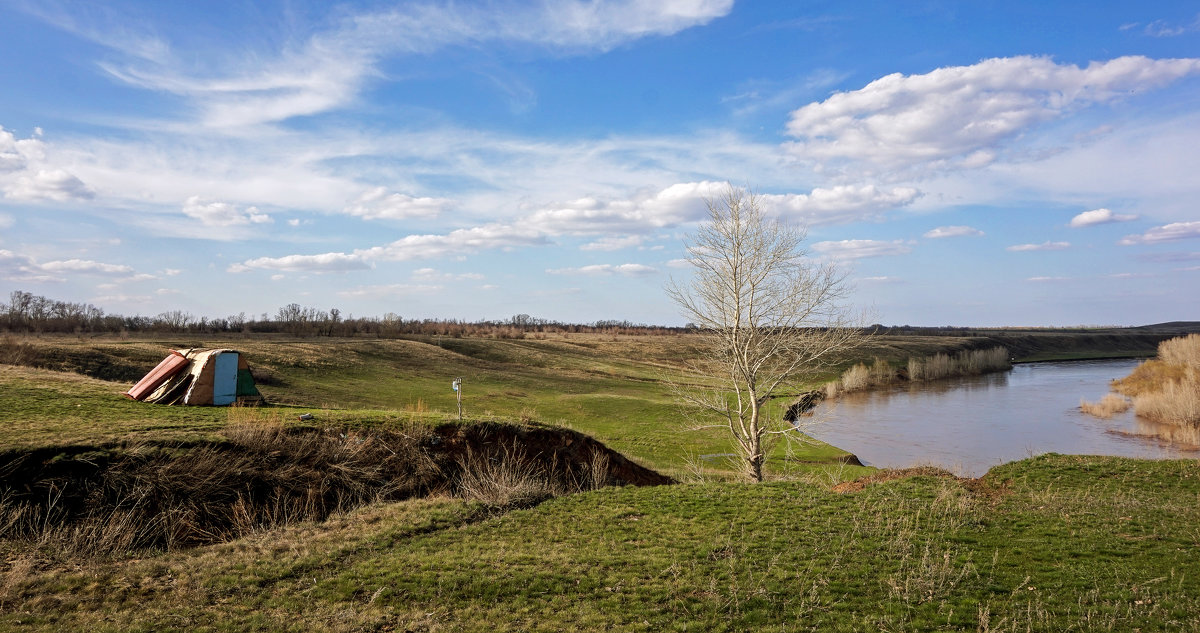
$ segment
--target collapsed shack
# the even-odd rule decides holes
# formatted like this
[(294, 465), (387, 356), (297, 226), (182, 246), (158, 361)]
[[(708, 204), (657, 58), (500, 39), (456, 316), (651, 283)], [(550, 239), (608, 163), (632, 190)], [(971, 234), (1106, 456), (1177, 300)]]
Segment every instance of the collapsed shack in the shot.
[(489, 510), (531, 506), (550, 497), (612, 485), (657, 485), (675, 483), (670, 478), (636, 464), (592, 438), (571, 430), (489, 423), (407, 428), (404, 432), (308, 428), (246, 423), (226, 428), (224, 441), (181, 443), (144, 442), (103, 446), (58, 447), (0, 453), (0, 538), (28, 539), (75, 554), (120, 553), (143, 549), (168, 549), (221, 542), (258, 530), (299, 521), (319, 520), (366, 504), (445, 493), (481, 500)]
[(195, 348), (182, 351), (174, 350), (124, 394), (131, 399), (146, 402), (171, 405), (208, 405), (217, 406), (258, 404), (263, 401), (245, 357), (239, 351), (228, 349), (204, 349)]

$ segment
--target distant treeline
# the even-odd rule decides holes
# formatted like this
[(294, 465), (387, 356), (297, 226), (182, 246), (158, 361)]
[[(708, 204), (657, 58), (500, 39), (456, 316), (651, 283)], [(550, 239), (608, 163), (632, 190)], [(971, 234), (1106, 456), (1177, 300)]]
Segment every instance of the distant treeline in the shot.
[(110, 314), (91, 304), (59, 301), (21, 291), (13, 291), (7, 303), (0, 302), (0, 330), (12, 333), (136, 333), (209, 334), (232, 333), (343, 337), (368, 336), (387, 338), (410, 336), (490, 337), (519, 339), (532, 335), (558, 333), (596, 333), (653, 335), (685, 332), (690, 329), (640, 324), (617, 320), (602, 320), (586, 324), (569, 324), (519, 314), (505, 320), (472, 322), (450, 319), (406, 319), (391, 312), (381, 317), (362, 317), (344, 316), (336, 307), (327, 311), (294, 303), (279, 308), (274, 316), (264, 312), (256, 317), (243, 312), (226, 317), (195, 316), (180, 310), (164, 312), (155, 316), (129, 316)]

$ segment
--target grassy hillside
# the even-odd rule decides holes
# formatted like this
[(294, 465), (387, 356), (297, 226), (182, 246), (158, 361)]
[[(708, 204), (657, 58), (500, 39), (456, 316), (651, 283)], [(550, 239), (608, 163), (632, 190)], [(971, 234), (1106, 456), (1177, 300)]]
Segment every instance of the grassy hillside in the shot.
[[(0, 541), (0, 629), (127, 631), (550, 631), (764, 631), (955, 630), (963, 631), (1200, 630), (1200, 463), (1049, 455), (997, 467), (980, 480), (960, 480), (935, 471), (893, 472), (843, 465), (844, 451), (820, 444), (773, 456), (768, 471), (783, 476), (764, 486), (731, 482), (719, 455), (732, 451), (722, 433), (685, 431), (663, 377), (695, 381), (680, 369), (695, 349), (690, 337), (572, 336), (522, 340), (460, 339), (395, 340), (250, 338), (225, 340), (9, 339), (0, 344), (0, 450), (26, 469), (33, 449), (47, 467), (95, 464), (124, 450), (162, 460), (228, 440), (230, 428), (249, 423), (294, 426), (299, 413), (315, 414), (308, 424), (356, 451), (353, 429), (403, 433), (457, 418), (450, 380), (462, 376), (468, 420), (522, 420), (574, 428), (647, 465), (692, 483), (668, 486), (608, 488), (566, 496), (521, 510), (440, 493), (401, 501), (378, 501), (318, 522), (297, 520), (216, 545), (107, 555), (78, 554), (55, 545), (63, 530), (32, 539)], [(258, 410), (168, 407), (131, 402), (120, 394), (172, 347), (232, 347), (246, 353), (272, 406)], [(897, 336), (876, 338), (863, 356), (899, 357), (995, 345), (986, 337)], [(1072, 349), (1067, 338), (1037, 338), (1029, 348), (1062, 354)], [(1076, 352), (1104, 342), (1073, 338)]]
[(301, 524), (224, 544), (131, 560), (47, 564), (28, 551), (9, 551), (0, 596), (0, 627), (12, 630), (177, 631), (211, 630), (328, 631), (820, 631), (905, 630), (1010, 631), (1175, 631), (1200, 629), (1200, 507), (1200, 467), (1194, 462), (1153, 462), (1049, 455), (996, 468), (980, 481), (962, 481), (934, 473), (892, 474), (875, 482), (840, 488), (795, 482), (755, 485), (727, 483), (607, 489), (551, 500), (537, 507), (495, 517), (473, 502), (439, 498), (375, 505), (317, 524)]

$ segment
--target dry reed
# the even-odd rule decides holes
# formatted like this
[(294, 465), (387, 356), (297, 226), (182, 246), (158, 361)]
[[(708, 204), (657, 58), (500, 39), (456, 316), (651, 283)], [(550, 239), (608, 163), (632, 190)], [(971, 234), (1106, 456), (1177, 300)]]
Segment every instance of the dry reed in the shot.
[[(1138, 416), (1159, 424), (1155, 434), (1174, 441), (1181, 436), (1193, 437), (1200, 428), (1200, 335), (1192, 334), (1187, 336), (1173, 338), (1158, 344), (1158, 358), (1143, 362), (1128, 376), (1113, 382), (1113, 389), (1132, 397), (1135, 410)], [(1172, 431), (1173, 427), (1183, 432)]]
[(1098, 402), (1093, 403), (1085, 400), (1081, 400), (1080, 405), (1080, 410), (1084, 413), (1097, 417), (1106, 419), (1118, 414), (1123, 413), (1131, 407), (1132, 403), (1127, 399), (1121, 396), (1112, 393), (1106, 395)]

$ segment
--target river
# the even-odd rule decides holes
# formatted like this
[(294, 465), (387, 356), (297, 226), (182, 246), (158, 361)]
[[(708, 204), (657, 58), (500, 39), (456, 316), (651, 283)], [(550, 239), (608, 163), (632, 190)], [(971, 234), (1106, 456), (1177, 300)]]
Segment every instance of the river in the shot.
[(1078, 407), (1080, 400), (1098, 401), (1108, 390), (1109, 380), (1127, 375), (1139, 362), (1135, 360), (1107, 360), (1019, 364), (1008, 372), (965, 378), (905, 384), (888, 389), (846, 395), (817, 407), (809, 434), (823, 441), (856, 454), (865, 465), (896, 468), (918, 465), (935, 465), (965, 476), (980, 476), (994, 465), (1043, 453), (1092, 454), (1152, 458), (1200, 458), (1200, 447), (1171, 444), (1136, 432), (1145, 425), (1130, 411), (1105, 420), (1081, 413)]

